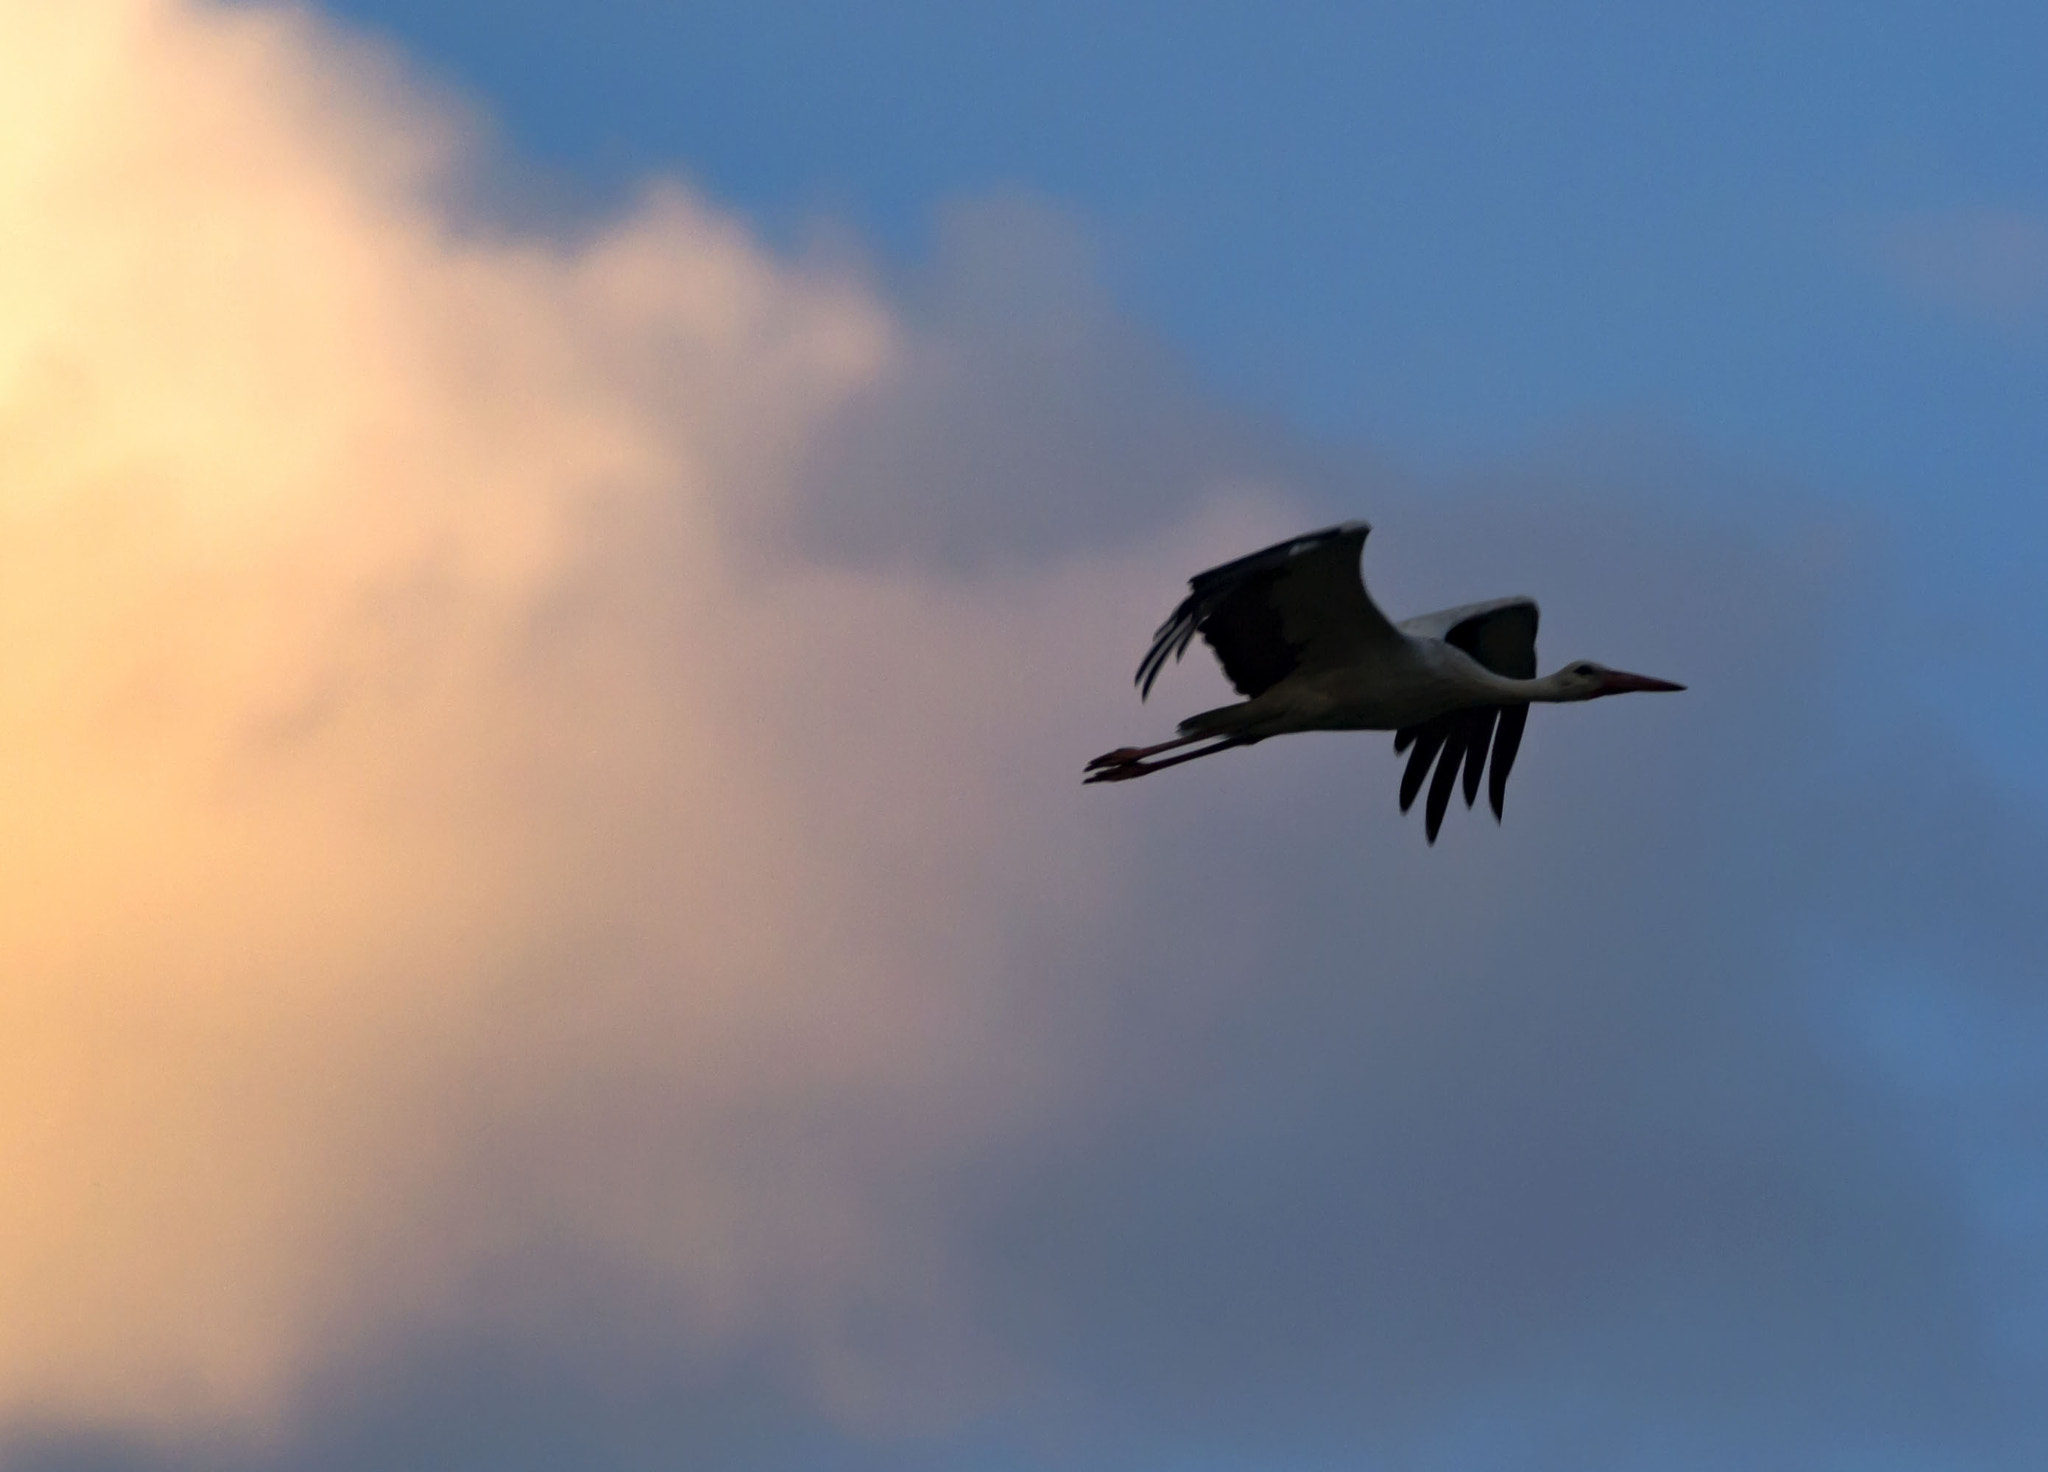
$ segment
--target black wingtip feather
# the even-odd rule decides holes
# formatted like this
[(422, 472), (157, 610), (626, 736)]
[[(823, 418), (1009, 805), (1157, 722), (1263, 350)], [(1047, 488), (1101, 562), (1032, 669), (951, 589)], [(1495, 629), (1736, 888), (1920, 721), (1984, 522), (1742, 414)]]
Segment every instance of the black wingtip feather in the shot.
[(1474, 712), (1468, 718), (1470, 729), (1463, 775), (1463, 794), (1468, 810), (1475, 804), (1485, 767), (1489, 749), (1494, 736), (1499, 708), (1488, 707)]
[(1169, 659), (1179, 662), (1197, 631), (1199, 609), (1195, 599), (1190, 598), (1183, 601), (1155, 633), (1153, 642), (1140, 662), (1134, 679), (1143, 700), (1149, 698), (1149, 692)]
[(1490, 800), (1497, 821), (1501, 818), (1506, 779), (1518, 749), (1527, 712), (1526, 705), (1462, 710), (1396, 732), (1396, 753), (1408, 749), (1408, 760), (1400, 786), (1400, 808), (1408, 812), (1428, 779), (1429, 793), (1425, 808), (1425, 832), (1428, 843), (1435, 843), (1454, 794), (1462, 787), (1467, 807), (1475, 806), (1479, 790), (1491, 764)]
[(1434, 844), (1458, 781), (1459, 770), (1467, 747), (1468, 732), (1461, 727), (1454, 727), (1445, 740), (1428, 798), (1426, 812), (1426, 833), (1429, 842)]
[(1442, 721), (1434, 721), (1415, 729), (1414, 746), (1400, 787), (1400, 810), (1405, 814), (1412, 806), (1430, 769), (1433, 760), (1446, 739), (1447, 729)]
[(1500, 712), (1497, 731), (1494, 738), (1489, 789), (1490, 804), (1497, 821), (1502, 820), (1507, 782), (1524, 734), (1529, 708), (1526, 704), (1503, 707)]

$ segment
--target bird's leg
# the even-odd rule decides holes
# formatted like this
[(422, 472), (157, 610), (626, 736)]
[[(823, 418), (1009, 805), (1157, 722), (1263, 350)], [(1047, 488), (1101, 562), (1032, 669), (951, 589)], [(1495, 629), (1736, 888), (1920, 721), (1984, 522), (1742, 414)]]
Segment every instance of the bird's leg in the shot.
[[(1159, 761), (1145, 761), (1140, 759), (1142, 752), (1128, 760), (1109, 765), (1104, 757), (1091, 765), (1091, 772), (1083, 781), (1091, 783), (1129, 780), (1238, 746), (1253, 744), (1253, 739), (1235, 736), (1226, 736), (1215, 740), (1215, 744)], [(1195, 736), (1143, 750), (1149, 752), (1187, 744), (1192, 741), (1211, 738), (1208, 736)]]
[(1140, 748), (1128, 747), (1115, 750), (1091, 760), (1084, 770), (1091, 771), (1106, 768), (1122, 766), (1142, 761), (1157, 754), (1209, 738), (1214, 733), (1201, 733), (1190, 735), (1184, 735), (1152, 746)]

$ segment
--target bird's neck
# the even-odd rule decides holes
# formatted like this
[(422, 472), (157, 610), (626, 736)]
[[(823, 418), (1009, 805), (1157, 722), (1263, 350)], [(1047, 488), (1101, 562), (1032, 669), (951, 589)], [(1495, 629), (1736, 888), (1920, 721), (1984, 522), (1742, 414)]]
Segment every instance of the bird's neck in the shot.
[(1488, 687), (1504, 702), (1534, 703), (1554, 703), (1572, 701), (1582, 697), (1579, 691), (1566, 685), (1563, 669), (1535, 679), (1517, 679), (1481, 669)]

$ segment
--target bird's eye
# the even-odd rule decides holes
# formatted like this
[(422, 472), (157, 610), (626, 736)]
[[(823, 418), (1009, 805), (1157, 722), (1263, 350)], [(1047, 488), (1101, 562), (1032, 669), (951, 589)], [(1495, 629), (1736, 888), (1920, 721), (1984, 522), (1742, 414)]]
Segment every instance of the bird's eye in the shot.
[(1576, 673), (1582, 676), (1591, 676), (1594, 672), (1593, 666), (1589, 663), (1581, 663), (1576, 668)]

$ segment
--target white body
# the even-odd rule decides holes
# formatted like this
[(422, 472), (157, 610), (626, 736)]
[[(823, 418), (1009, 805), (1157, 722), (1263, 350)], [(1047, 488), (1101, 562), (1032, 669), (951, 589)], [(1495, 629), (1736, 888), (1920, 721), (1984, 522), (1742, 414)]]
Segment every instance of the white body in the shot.
[(1307, 730), (1397, 730), (1421, 724), (1452, 711), (1506, 701), (1527, 702), (1546, 698), (1546, 681), (1516, 681), (1487, 670), (1467, 654), (1438, 638), (1410, 633), (1403, 624), (1401, 642), (1377, 647), (1357, 662), (1329, 669), (1304, 670), (1248, 701), (1203, 713), (1181, 723), (1182, 731), (1205, 730), (1263, 737)]

